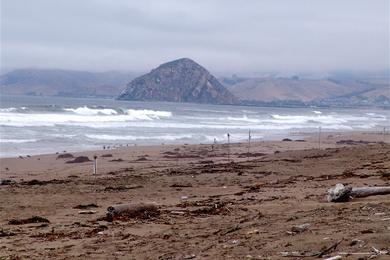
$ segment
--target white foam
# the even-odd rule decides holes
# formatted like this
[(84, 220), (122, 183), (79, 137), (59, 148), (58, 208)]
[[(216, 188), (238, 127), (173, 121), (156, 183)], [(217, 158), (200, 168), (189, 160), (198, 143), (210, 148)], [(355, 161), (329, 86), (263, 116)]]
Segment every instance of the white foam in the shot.
[(119, 113), (113, 109), (99, 109), (89, 108), (86, 106), (82, 107), (79, 107), (75, 109), (73, 108), (68, 108), (64, 109), (65, 111), (72, 112), (76, 114), (83, 115), (97, 115), (101, 114), (102, 115), (115, 115)]
[(159, 119), (162, 117), (167, 118), (172, 116), (172, 113), (168, 111), (159, 111), (143, 109), (143, 110), (128, 109), (126, 112), (126, 114), (134, 118), (135, 119), (144, 120), (148, 120)]
[(0, 139), (0, 143), (27, 143), (36, 142), (39, 140), (35, 139)]
[[(117, 114), (116, 110), (108, 109), (78, 109), (69, 109), (66, 111), (72, 111), (72, 113), (39, 113), (35, 114), (15, 113), (8, 113), (0, 112), (0, 125), (5, 126), (14, 126), (18, 127), (27, 126), (44, 126), (67, 125), (77, 125), (89, 127), (104, 127), (127, 126), (128, 122), (139, 121), (150, 121), (157, 120), (164, 117), (166, 118), (172, 116), (172, 113), (167, 111), (141, 110), (137, 110), (131, 109), (126, 112), (126, 114)], [(75, 111), (79, 111), (77, 113), (73, 113)], [(116, 114), (113, 113), (114, 110)]]
[(318, 114), (322, 114), (322, 112), (321, 111), (317, 111), (316, 110), (312, 111), (313, 113)]
[(229, 121), (238, 121), (247, 122), (254, 123), (258, 123), (261, 121), (258, 119), (248, 118), (247, 115), (245, 115), (241, 117), (227, 117), (226, 119)]
[(281, 115), (275, 114), (270, 116), (275, 120), (270, 121), (275, 123), (282, 124), (305, 124), (311, 122), (315, 122), (313, 121), (323, 124), (339, 124), (346, 123), (349, 121), (365, 121), (369, 119), (366, 117), (351, 116), (339, 115), (317, 115), (313, 116), (295, 115)]
[(110, 141), (141, 141), (154, 140), (169, 141), (173, 141), (185, 139), (200, 139), (204, 140), (205, 139), (209, 140), (215, 137), (201, 135), (181, 134), (176, 135), (172, 134), (167, 134), (150, 136), (134, 135), (118, 135), (96, 134), (86, 134), (85, 136), (88, 138), (92, 139)]
[(17, 108), (13, 107), (9, 107), (11, 108), (2, 108), (1, 107), (0, 112), (12, 112), (17, 110)]

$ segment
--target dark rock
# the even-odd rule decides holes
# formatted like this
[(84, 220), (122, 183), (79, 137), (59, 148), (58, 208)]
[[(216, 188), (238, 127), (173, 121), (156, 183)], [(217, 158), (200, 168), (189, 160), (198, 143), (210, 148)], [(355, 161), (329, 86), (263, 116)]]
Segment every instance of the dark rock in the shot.
[(163, 64), (149, 73), (135, 79), (127, 85), (127, 88), (119, 95), (118, 99), (123, 100), (156, 101), (181, 102), (206, 103), (217, 104), (233, 104), (237, 103), (237, 99), (212, 75), (204, 68), (189, 58), (183, 58)]

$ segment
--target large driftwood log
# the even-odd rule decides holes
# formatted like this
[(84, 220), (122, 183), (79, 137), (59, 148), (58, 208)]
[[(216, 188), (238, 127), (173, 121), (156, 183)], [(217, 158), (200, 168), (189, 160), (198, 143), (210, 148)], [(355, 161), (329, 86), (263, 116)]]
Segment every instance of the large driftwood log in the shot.
[(360, 187), (352, 188), (354, 187), (345, 186), (342, 184), (338, 183), (334, 188), (329, 188), (328, 192), (327, 200), (330, 202), (345, 202), (355, 197), (366, 197), (376, 195), (383, 195), (390, 194), (390, 186), (380, 187)]
[(122, 219), (133, 218), (149, 218), (155, 216), (159, 214), (159, 211), (157, 205), (152, 203), (140, 203), (138, 204), (128, 204), (114, 205), (107, 208), (107, 212), (106, 215), (108, 220)]

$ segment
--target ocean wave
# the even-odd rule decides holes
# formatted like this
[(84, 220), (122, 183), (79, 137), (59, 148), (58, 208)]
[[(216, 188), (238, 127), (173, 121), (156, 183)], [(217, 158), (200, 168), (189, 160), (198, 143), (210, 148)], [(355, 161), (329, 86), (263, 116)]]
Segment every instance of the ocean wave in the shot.
[(39, 140), (35, 139), (0, 139), (0, 143), (29, 143), (36, 142)]
[(72, 112), (79, 115), (115, 115), (119, 113), (117, 111), (113, 109), (103, 108), (90, 108), (86, 106), (82, 107), (74, 108), (65, 108), (64, 111)]
[[(33, 113), (29, 114), (21, 113), (10, 113), (0, 112), (0, 126), (13, 126), (17, 127), (30, 126), (45, 126), (68, 125), (77, 125), (89, 127), (111, 127), (111, 122), (114, 126), (120, 123), (139, 121), (150, 121), (157, 120), (161, 118), (167, 118), (172, 116), (172, 113), (168, 111), (140, 110), (130, 109), (123, 114), (119, 114), (114, 109), (91, 109), (89, 108), (85, 109), (78, 108), (76, 109), (70, 109), (66, 110), (73, 113)], [(113, 111), (115, 111), (115, 115)]]
[(148, 120), (159, 119), (162, 117), (167, 118), (172, 116), (172, 112), (168, 111), (159, 111), (143, 109), (141, 110), (132, 109), (128, 109), (126, 112), (126, 114), (136, 119), (144, 120)]
[(197, 140), (213, 140), (214, 137), (202, 135), (196, 135), (188, 134), (184, 135), (180, 134), (177, 135), (173, 134), (155, 135), (153, 136), (131, 135), (117, 135), (97, 134), (86, 134), (85, 136), (90, 139), (100, 140), (111, 141), (137, 141), (150, 140), (171, 141), (176, 141), (185, 139), (190, 140), (192, 139)]
[(13, 107), (9, 107), (11, 108), (2, 108), (1, 107), (0, 112), (12, 112), (17, 110), (17, 108)]
[(316, 122), (323, 124), (341, 124), (346, 123), (352, 121), (365, 121), (369, 119), (366, 117), (353, 116), (335, 115), (317, 115), (313, 116), (297, 115), (282, 115), (274, 114), (270, 116), (272, 117), (270, 118), (274, 119), (269, 121), (278, 124), (303, 124), (307, 123)]
[(227, 117), (226, 120), (231, 121), (240, 121), (252, 123), (257, 123), (262, 122), (258, 119), (249, 118), (245, 115), (241, 117)]

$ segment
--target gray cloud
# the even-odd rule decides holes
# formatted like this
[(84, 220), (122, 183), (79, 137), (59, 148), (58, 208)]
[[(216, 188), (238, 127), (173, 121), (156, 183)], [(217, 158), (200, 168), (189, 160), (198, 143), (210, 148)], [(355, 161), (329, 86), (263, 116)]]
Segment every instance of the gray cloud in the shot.
[(78, 69), (89, 70), (124, 70), (143, 71), (148, 70), (163, 62), (180, 57), (191, 57), (214, 72), (228, 72), (249, 73), (259, 71), (293, 71), (312, 70), (316, 71), (337, 70), (381, 70), (389, 68), (389, 2), (385, 0), (320, 0), (316, 1), (306, 0), (248, 0), (244, 1), (222, 0), (204, 1), (186, 0), (151, 0), (147, 1), (125, 0), (57, 0), (1, 0), (1, 64), (3, 68), (33, 67)]

